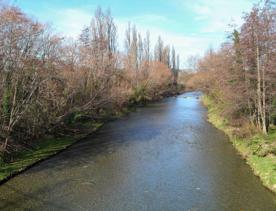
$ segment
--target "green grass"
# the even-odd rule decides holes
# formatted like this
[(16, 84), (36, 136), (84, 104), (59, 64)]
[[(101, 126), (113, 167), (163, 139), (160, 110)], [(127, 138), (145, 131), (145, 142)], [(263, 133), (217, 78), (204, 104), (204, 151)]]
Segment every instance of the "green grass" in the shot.
[(13, 157), (14, 161), (9, 163), (3, 163), (5, 162), (0, 163), (0, 182), (8, 178), (25, 170), (25, 169), (42, 160), (44, 160), (50, 157), (67, 148), (79, 140), (85, 137), (92, 132), (96, 131), (100, 127), (102, 126), (102, 123), (88, 122), (82, 124), (83, 129), (79, 134), (73, 135), (67, 137), (55, 138), (54, 137), (50, 138), (46, 138), (39, 141), (32, 147), (32, 149), (22, 151)]
[(220, 106), (213, 101), (209, 96), (206, 95), (201, 98), (203, 103), (208, 109), (208, 119), (214, 126), (223, 131), (229, 136), (230, 140), (242, 156), (247, 162), (253, 170), (254, 174), (258, 176), (264, 185), (275, 193), (276, 193), (276, 133), (276, 129), (271, 129), (268, 135), (264, 135), (257, 133), (253, 137), (245, 139), (241, 138), (237, 138), (234, 133), (235, 128), (228, 125), (228, 120), (221, 115), (221, 110)]
[(55, 137), (48, 138), (44, 138), (40, 140), (33, 144), (32, 149), (24, 150), (18, 153), (13, 155), (13, 161), (8, 163), (3, 161), (0, 156), (0, 183), (21, 172), (32, 166), (38, 162), (46, 159), (54, 155), (67, 148), (81, 139), (85, 137), (89, 134), (95, 131), (103, 125), (107, 121), (120, 118), (135, 110), (136, 106), (128, 106), (122, 108), (114, 113), (113, 111), (108, 113), (102, 114), (103, 118), (102, 122), (88, 121), (82, 122), (78, 121), (80, 120), (83, 114), (81, 113), (77, 113), (71, 116), (67, 121), (67, 125), (73, 128), (76, 127), (78, 128), (79, 132), (75, 134), (57, 138)]
[[(111, 110), (103, 111), (102, 118), (102, 122), (89, 121), (80, 123), (83, 113), (76, 113), (71, 116), (66, 120), (66, 125), (74, 127), (79, 126), (81, 132), (75, 135), (70, 135), (59, 138), (51, 137), (53, 138), (45, 138), (37, 142), (31, 149), (22, 151), (14, 155), (13, 156), (13, 162), (5, 163), (0, 155), (0, 183), (15, 175), (25, 170), (29, 167), (32, 166), (38, 162), (46, 159), (67, 148), (79, 140), (85, 137), (89, 134), (95, 131), (103, 125), (107, 121), (117, 119), (122, 117), (131, 112), (135, 111), (138, 105), (134, 102), (130, 102), (127, 106), (123, 107), (117, 111)], [(147, 98), (145, 98), (147, 103), (153, 99)], [(140, 101), (143, 98), (138, 97)]]

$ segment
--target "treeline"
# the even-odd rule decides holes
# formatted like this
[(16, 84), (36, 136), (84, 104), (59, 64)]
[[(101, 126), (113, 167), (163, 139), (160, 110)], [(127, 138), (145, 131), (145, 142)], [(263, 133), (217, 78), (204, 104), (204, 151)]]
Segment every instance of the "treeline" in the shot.
[(207, 92), (222, 108), (224, 114), (230, 122), (229, 123), (238, 127), (252, 125), (246, 129), (244, 127), (239, 133), (250, 133), (249, 128), (254, 124), (253, 130), (259, 129), (263, 134), (267, 134), (270, 124), (276, 124), (276, 11), (275, 2), (271, 1), (263, 1), (253, 8), (251, 12), (245, 15), (243, 24), (239, 30), (237, 28), (231, 35), (231, 40), (223, 44), (221, 48), (217, 51), (209, 50), (203, 58), (198, 61), (198, 71), (188, 82), (188, 86), (193, 87), (200, 88)]
[(179, 66), (179, 58), (176, 54), (174, 48), (165, 45), (160, 36), (152, 52), (149, 31), (144, 38), (137, 31), (135, 25), (129, 25), (125, 35), (125, 51), (120, 51), (118, 47), (117, 29), (110, 12), (97, 9), (90, 25), (84, 28), (78, 40), (74, 41), (69, 41), (52, 33), (49, 27), (30, 18), (17, 7), (2, 6), (0, 12), (0, 146), (0, 152), (10, 153), (22, 145), (29, 145), (32, 141), (49, 133), (53, 133), (65, 125), (67, 120), (76, 114), (82, 113), (93, 118), (98, 116), (105, 111), (116, 111), (125, 106), (157, 98), (175, 89)]

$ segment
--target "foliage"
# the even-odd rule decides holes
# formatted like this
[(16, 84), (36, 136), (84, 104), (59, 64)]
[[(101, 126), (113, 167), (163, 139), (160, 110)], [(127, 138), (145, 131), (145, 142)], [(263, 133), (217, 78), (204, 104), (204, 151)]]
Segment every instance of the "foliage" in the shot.
[(146, 87), (144, 86), (140, 86), (135, 88), (133, 93), (131, 97), (130, 98), (130, 104), (143, 104), (148, 101), (151, 100), (151, 99), (147, 93)]
[[(156, 97), (169, 90), (168, 84), (172, 84), (176, 79), (178, 68), (175, 64), (180, 63), (173, 52), (174, 57), (170, 57), (170, 48), (164, 45), (161, 36), (156, 46), (159, 56), (153, 56), (151, 51), (149, 31), (144, 39), (134, 26), (130, 26), (126, 33), (126, 48), (124, 52), (120, 52), (117, 48), (117, 29), (110, 11), (103, 11), (100, 7), (96, 10), (90, 24), (82, 30), (80, 37), (77, 41), (71, 41), (62, 38), (51, 32), (51, 28), (34, 20), (16, 7), (5, 5), (0, 5), (0, 139), (0, 153), (9, 157), (21, 150), (32, 145), (34, 141), (52, 133), (66, 133), (67, 128), (85, 118), (94, 119), (115, 113), (125, 107), (130, 103), (138, 103), (147, 101)], [(171, 68), (171, 63), (175, 65)]]
[(225, 43), (216, 51), (210, 49), (203, 58), (198, 61), (198, 72), (193, 74), (191, 78), (187, 81), (187, 86), (203, 90), (222, 106), (223, 114), (233, 126), (240, 127), (243, 125), (254, 125), (257, 130), (267, 134), (271, 124), (275, 124), (276, 76), (276, 26), (276, 21), (275, 17), (276, 11), (275, 4), (271, 1), (264, 1), (263, 3), (254, 7), (251, 12), (245, 15), (243, 24), (239, 30), (235, 29), (231, 35), (231, 39)]

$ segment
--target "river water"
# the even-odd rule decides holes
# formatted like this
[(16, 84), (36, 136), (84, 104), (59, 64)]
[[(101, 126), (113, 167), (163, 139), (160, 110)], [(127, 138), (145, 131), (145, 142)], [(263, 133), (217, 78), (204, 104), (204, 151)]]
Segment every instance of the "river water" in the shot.
[(108, 123), (101, 130), (58, 155), (48, 160), (43, 162), (9, 181), (0, 187), (0, 210), (121, 210), (155, 210), (159, 211), (164, 210), (240, 210), (256, 211), (276, 210), (276, 196), (265, 188), (237, 153), (229, 142), (226, 136), (206, 121), (206, 110), (201, 104), (199, 98), (200, 93), (192, 92), (179, 96), (166, 99), (160, 102), (151, 104), (144, 108), (140, 108), (135, 112), (119, 120)]

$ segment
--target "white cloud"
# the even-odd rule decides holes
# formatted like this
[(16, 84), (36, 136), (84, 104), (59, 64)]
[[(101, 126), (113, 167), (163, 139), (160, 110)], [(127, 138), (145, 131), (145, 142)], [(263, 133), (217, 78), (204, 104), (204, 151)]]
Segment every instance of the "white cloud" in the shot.
[[(149, 30), (151, 34), (151, 43), (152, 49), (159, 35), (161, 36), (166, 44), (174, 45), (176, 50), (180, 55), (183, 67), (188, 57), (192, 55), (202, 55), (211, 46), (216, 47), (223, 41), (224, 33), (227, 29), (229, 24), (234, 22), (238, 25), (241, 25), (243, 11), (250, 9), (252, 5), (252, 1), (248, 0), (196, 0), (198, 1), (190, 0), (174, 0), (178, 7), (187, 9), (193, 12), (194, 20), (202, 26), (199, 31), (196, 31), (194, 35), (184, 33), (168, 31), (166, 27), (170, 25), (173, 25), (176, 20), (172, 20), (163, 15), (155, 14), (146, 14), (135, 16), (120, 18), (114, 17), (118, 29), (119, 47), (123, 50), (124, 44), (125, 31), (129, 22), (134, 23), (141, 34), (145, 36), (147, 30)], [(53, 24), (57, 31), (62, 33), (66, 36), (76, 38), (78, 37), (84, 25), (89, 25), (90, 22), (93, 16), (93, 11), (89, 12), (85, 9), (75, 8), (69, 8), (50, 12), (57, 18)]]
[[(186, 62), (188, 58), (192, 55), (203, 55), (206, 50), (212, 45), (214, 45), (221, 41), (214, 37), (208, 37), (197, 35), (187, 35), (179, 33), (170, 32), (153, 24), (139, 23), (135, 23), (138, 31), (145, 37), (147, 31), (150, 31), (151, 41), (151, 48), (153, 49), (159, 35), (160, 35), (165, 43), (171, 46), (174, 45), (176, 52), (180, 55), (181, 65), (182, 67), (186, 66)], [(115, 20), (117, 27), (118, 27), (119, 43), (122, 49), (123, 46), (125, 34), (129, 22), (132, 22), (132, 18), (127, 19), (119, 19)]]
[(93, 16), (93, 13), (89, 13), (86, 11), (79, 9), (70, 8), (68, 9), (61, 10), (55, 11), (53, 11), (54, 16), (56, 16), (56, 20), (53, 24), (53, 25), (59, 33), (61, 33), (65, 36), (75, 38), (77, 38), (79, 35), (84, 26), (89, 25), (91, 20)]
[(162, 23), (166, 22), (167, 23), (171, 22), (167, 17), (159, 15), (151, 14), (146, 14), (144, 15), (131, 17), (130, 19), (134, 22), (137, 23), (158, 23), (162, 22)]
[(243, 12), (247, 12), (251, 8), (253, 4), (257, 0), (199, 0), (195, 1), (189, 0), (183, 1), (179, 0), (178, 3), (182, 2), (182, 8), (189, 9), (194, 12), (196, 21), (201, 21), (205, 24), (201, 29), (201, 33), (218, 33), (225, 32), (228, 28), (228, 24), (234, 24), (240, 26), (242, 22), (242, 18)]
[[(115, 18), (115, 22), (118, 29), (118, 40), (119, 48), (123, 50), (124, 44), (125, 32), (128, 26), (129, 21), (130, 22), (136, 25), (138, 31), (144, 36), (145, 36), (148, 29), (151, 35), (151, 44), (152, 50), (160, 34), (165, 43), (171, 46), (174, 45), (177, 53), (179, 53), (182, 65), (185, 66), (185, 63), (188, 57), (192, 55), (202, 55), (205, 50), (214, 42), (214, 38), (209, 38), (201, 37), (197, 35), (192, 36), (182, 35), (184, 34), (170, 32), (163, 28), (161, 24), (170, 24), (171, 20), (163, 16), (151, 14), (145, 14), (147, 15), (129, 17), (129, 18)], [(53, 24), (57, 32), (62, 34), (64, 36), (73, 38), (77, 39), (81, 31), (85, 25), (89, 25), (92, 18), (93, 14), (81, 9), (71, 8), (62, 10), (50, 12), (56, 17), (56, 21)]]

